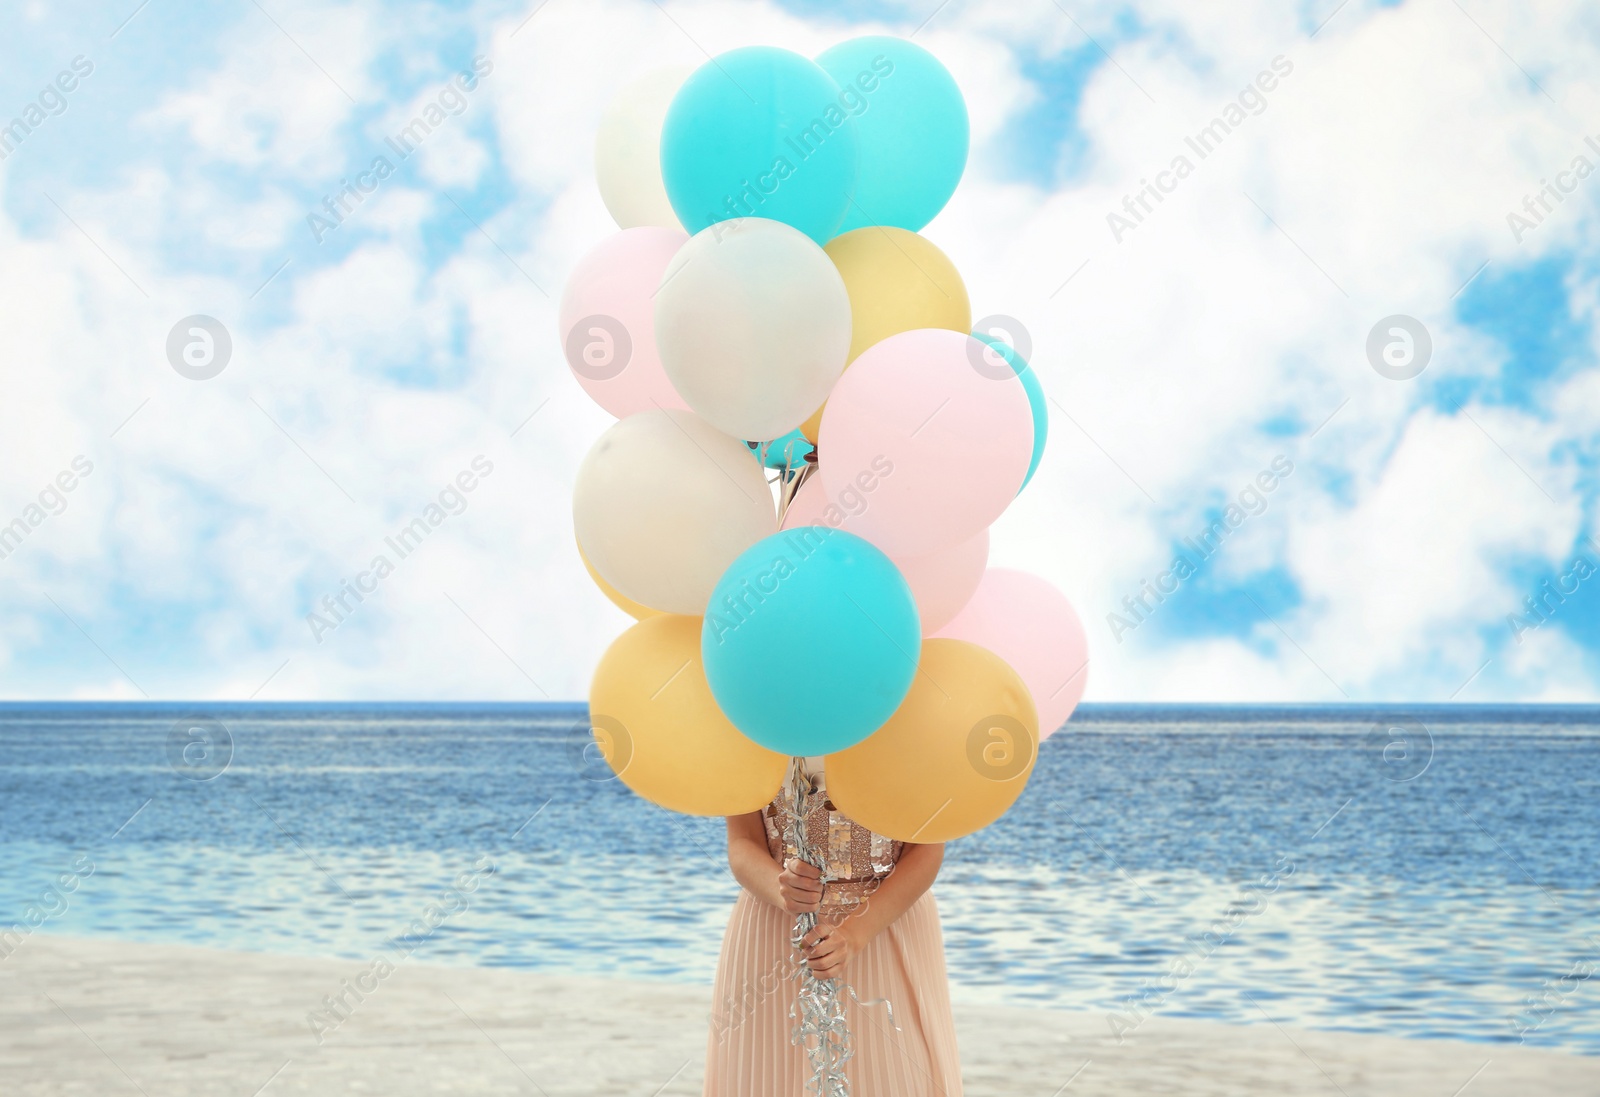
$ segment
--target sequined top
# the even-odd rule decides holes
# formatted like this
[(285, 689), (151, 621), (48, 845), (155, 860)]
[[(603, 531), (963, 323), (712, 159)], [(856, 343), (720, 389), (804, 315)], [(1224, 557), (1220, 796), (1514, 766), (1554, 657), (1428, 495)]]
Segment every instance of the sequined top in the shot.
[[(822, 908), (829, 909), (854, 906), (874, 891), (893, 870), (901, 855), (904, 843), (877, 834), (855, 822), (835, 808), (831, 801), (820, 797), (804, 819), (812, 849), (824, 850)], [(779, 798), (762, 810), (769, 852), (776, 860), (783, 861), (796, 856), (796, 851), (784, 832), (784, 810)]]

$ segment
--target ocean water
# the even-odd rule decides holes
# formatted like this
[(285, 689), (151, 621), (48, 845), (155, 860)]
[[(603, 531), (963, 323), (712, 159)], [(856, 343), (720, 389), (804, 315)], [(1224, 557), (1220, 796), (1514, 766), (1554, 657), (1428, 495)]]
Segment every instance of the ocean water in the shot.
[[(1028, 791), (997, 826), (951, 845), (935, 892), (943, 915), (953, 992), (958, 999), (1104, 1013), (1110, 1032), (1153, 1014), (1544, 1046), (1600, 1055), (1600, 960), (1600, 708), (1345, 709), (1086, 706), (1045, 745)], [(641, 801), (595, 766), (581, 708), (569, 706), (311, 705), (0, 705), (0, 958), (44, 932), (347, 958), (355, 971), (408, 933), (420, 961), (710, 983), (727, 911), (738, 889), (726, 869), (722, 821), (679, 817)], [(473, 887), (431, 933), (420, 921), (463, 878)], [(78, 869), (74, 890), (57, 882)]]

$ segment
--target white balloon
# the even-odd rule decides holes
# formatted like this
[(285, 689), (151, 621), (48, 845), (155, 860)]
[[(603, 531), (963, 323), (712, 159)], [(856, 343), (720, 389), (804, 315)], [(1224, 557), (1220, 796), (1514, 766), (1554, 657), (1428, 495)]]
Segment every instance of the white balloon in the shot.
[(767, 442), (795, 429), (823, 404), (844, 369), (851, 340), (851, 310), (843, 280), (828, 255), (800, 230), (763, 218), (739, 218), (715, 224), (692, 237), (667, 266), (656, 300), (655, 327), (658, 350), (668, 376), (685, 402), (714, 427), (738, 438)]
[(716, 431), (691, 411), (651, 409), (620, 420), (599, 438), (579, 468), (574, 488), (574, 525), (579, 546), (595, 570), (620, 593), (651, 608), (674, 614), (703, 616), (715, 585), (739, 553), (777, 531), (775, 503), (762, 470), (743, 442)]
[(659, 70), (627, 85), (614, 97), (602, 118), (596, 134), (595, 157), (596, 178), (604, 204), (620, 227), (654, 226), (674, 229), (682, 227), (667, 198), (660, 167), (660, 136), (665, 115), (680, 85), (694, 70), (686, 65)]

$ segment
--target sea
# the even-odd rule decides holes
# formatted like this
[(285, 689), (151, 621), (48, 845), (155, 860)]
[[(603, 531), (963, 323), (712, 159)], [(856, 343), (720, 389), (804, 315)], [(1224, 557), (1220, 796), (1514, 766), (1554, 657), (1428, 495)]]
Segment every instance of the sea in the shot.
[[(1600, 1056), (1600, 707), (1245, 707), (1085, 705), (1044, 744), (1028, 789), (999, 823), (949, 845), (936, 887), (956, 1000), (1103, 1014), (1110, 1034), (1156, 1015), (1546, 1047)], [(407, 939), (421, 962), (710, 985), (736, 884), (727, 870), (723, 821), (674, 815), (633, 795), (594, 757), (581, 704), (46, 704), (0, 704), (0, 966), (35, 933), (349, 959), (356, 969)], [(429, 909), (450, 911), (429, 927)]]

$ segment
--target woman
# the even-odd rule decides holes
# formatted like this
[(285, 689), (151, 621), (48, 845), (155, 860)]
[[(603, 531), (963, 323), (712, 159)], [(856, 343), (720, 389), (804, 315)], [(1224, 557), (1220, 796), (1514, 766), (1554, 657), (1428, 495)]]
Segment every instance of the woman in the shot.
[[(821, 979), (839, 978), (854, 1051), (845, 1069), (857, 1097), (960, 1097), (962, 1089), (937, 909), (930, 889), (942, 861), (943, 846), (903, 843), (880, 836), (848, 819), (819, 793), (805, 820), (811, 848), (823, 853), (826, 883), (817, 868), (798, 860), (785, 832), (782, 794), (762, 811), (727, 818), (729, 865), (743, 888), (730, 917), (716, 977), (707, 1059), (705, 1097), (801, 1097), (812, 1071), (804, 1050), (792, 1043), (790, 1009), (796, 999), (802, 961)], [(797, 956), (789, 942), (797, 913), (818, 911), (818, 924)], [(806, 759), (806, 775), (821, 789), (821, 759)]]

